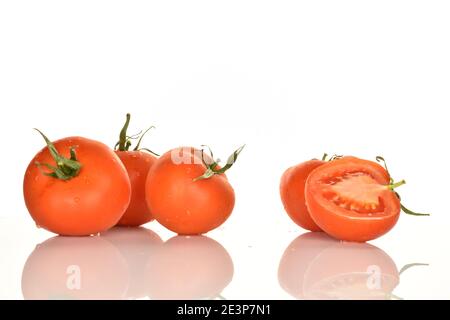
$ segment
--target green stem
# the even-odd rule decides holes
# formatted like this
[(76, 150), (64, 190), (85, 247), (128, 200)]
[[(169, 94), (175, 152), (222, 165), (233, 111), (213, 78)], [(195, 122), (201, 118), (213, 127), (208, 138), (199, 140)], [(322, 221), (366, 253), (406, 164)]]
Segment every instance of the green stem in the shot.
[[(377, 162), (382, 163), (388, 175), (390, 180), (390, 184), (388, 186), (389, 189), (394, 192), (397, 197), (401, 202), (401, 198), (400, 196), (394, 189), (400, 186), (405, 184), (407, 182), (404, 180), (399, 181), (401, 182), (394, 183), (394, 181), (389, 172), (385, 159), (381, 156), (377, 156), (376, 159)], [(401, 203), (400, 203), (402, 211), (407, 214), (409, 215), (418, 216), (430, 216), (430, 214), (424, 213), (418, 213), (408, 209)]]
[(123, 151), (129, 151), (131, 146), (132, 146), (132, 142), (130, 140), (134, 139), (138, 139), (138, 140), (137, 144), (133, 150), (134, 151), (139, 151), (144, 150), (149, 152), (155, 155), (155, 156), (159, 156), (158, 154), (146, 148), (140, 148), (140, 145), (144, 136), (151, 129), (155, 127), (153, 126), (149, 127), (148, 129), (143, 132), (141, 131), (138, 133), (134, 135), (128, 136), (127, 133), (131, 117), (130, 113), (126, 113), (126, 121), (121, 131), (120, 130), (119, 141), (114, 145), (114, 150)]
[(403, 212), (409, 215), (416, 216), (430, 216), (430, 214), (426, 213), (421, 213), (415, 212), (407, 208), (402, 204), (401, 203), (401, 208)]
[(143, 132), (139, 138), (138, 142), (134, 149), (134, 151), (136, 151), (140, 150), (139, 148), (143, 138), (147, 132), (151, 129), (156, 128), (153, 126), (151, 126)]
[[(41, 171), (44, 175), (56, 178), (62, 180), (68, 180), (77, 176), (81, 169), (82, 165), (77, 159), (75, 147), (70, 147), (70, 158), (66, 158), (59, 154), (53, 143), (39, 130), (35, 129), (44, 139), (47, 145), (49, 151), (57, 166), (53, 166), (47, 163), (34, 162), (39, 167)], [(46, 172), (42, 170), (42, 167), (46, 167), (48, 169), (52, 171)]]
[(388, 186), (391, 191), (392, 189), (392, 191), (397, 188), (407, 183), (406, 182), (405, 180), (401, 180), (401, 181), (394, 183), (392, 183)]
[(131, 116), (130, 113), (127, 113), (126, 116), (126, 121), (121, 131), (120, 130), (119, 141), (118, 150), (121, 151), (127, 151), (127, 140), (128, 142), (127, 135), (127, 131), (129, 124)]
[(208, 146), (209, 152), (210, 150), (210, 155), (213, 160), (211, 164), (207, 164), (203, 157), (204, 151), (202, 148), (202, 160), (207, 169), (204, 174), (198, 177), (193, 179), (194, 182), (201, 180), (208, 179), (217, 174), (222, 174), (224, 173), (231, 168), (236, 161), (239, 155), (245, 146), (246, 145), (243, 145), (233, 152), (229, 157), (227, 161), (226, 165), (219, 169), (217, 169), (218, 163), (219, 160), (215, 161), (214, 160), (214, 156), (210, 148)]

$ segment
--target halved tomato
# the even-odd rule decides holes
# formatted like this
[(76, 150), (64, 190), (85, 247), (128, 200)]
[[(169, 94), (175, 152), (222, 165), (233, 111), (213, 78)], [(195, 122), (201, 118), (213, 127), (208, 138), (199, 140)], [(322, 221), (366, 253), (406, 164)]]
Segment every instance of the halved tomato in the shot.
[(401, 209), (400, 199), (395, 192), (394, 188), (404, 183), (393, 184), (388, 171), (377, 163), (353, 157), (345, 157), (325, 164), (315, 169), (308, 177), (305, 188), (305, 195), (307, 207), (314, 221), (321, 229), (337, 239), (349, 241), (363, 242), (377, 238), (389, 231), (397, 223)]

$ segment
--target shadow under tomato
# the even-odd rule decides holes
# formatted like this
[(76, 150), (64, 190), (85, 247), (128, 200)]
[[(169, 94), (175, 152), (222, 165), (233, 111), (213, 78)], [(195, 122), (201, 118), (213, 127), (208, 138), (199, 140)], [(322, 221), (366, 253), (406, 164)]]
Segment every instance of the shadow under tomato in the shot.
[(299, 299), (355, 299), (359, 300), (380, 299), (390, 299), (395, 297), (392, 293), (399, 283), (400, 274), (393, 260), (382, 250), (372, 245), (365, 243), (340, 242), (331, 238), (324, 233), (310, 232), (300, 236), (293, 241), (285, 251), (279, 265), (278, 278), (281, 287), (292, 296)]
[(214, 240), (205, 236), (175, 236), (167, 241), (158, 249), (149, 262), (146, 269), (146, 283), (148, 290), (148, 294), (151, 299), (212, 299), (219, 298), (222, 291), (226, 288), (233, 278), (234, 270), (232, 259), (226, 250), (221, 244)]

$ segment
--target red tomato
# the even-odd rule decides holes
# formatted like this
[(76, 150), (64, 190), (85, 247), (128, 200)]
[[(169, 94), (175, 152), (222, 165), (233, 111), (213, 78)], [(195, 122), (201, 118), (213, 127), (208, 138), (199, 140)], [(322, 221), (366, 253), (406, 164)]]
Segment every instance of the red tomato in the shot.
[(305, 194), (307, 207), (313, 219), (320, 228), (331, 236), (341, 240), (363, 242), (377, 238), (389, 231), (398, 221), (401, 207), (399, 198), (392, 189), (396, 186), (391, 184), (390, 177), (386, 169), (374, 162), (351, 157), (345, 157), (325, 164), (312, 171), (306, 182)]
[(319, 300), (328, 299), (391, 299), (393, 291), (399, 283), (400, 274), (395, 263), (384, 251), (370, 244), (362, 243), (339, 242), (323, 233), (306, 233), (295, 239), (286, 249), (280, 262), (278, 273), (279, 283), (284, 290), (297, 299)]
[[(144, 136), (152, 127), (149, 128), (141, 134), (136, 135), (131, 137), (127, 135), (128, 126), (131, 118), (130, 114), (126, 114), (126, 121), (120, 133), (118, 141), (115, 148), (117, 154), (125, 166), (129, 176), (132, 190), (131, 200), (128, 208), (118, 223), (119, 226), (138, 226), (154, 220), (146, 203), (145, 196), (145, 183), (149, 171), (156, 159), (153, 152), (147, 149), (140, 149), (141, 142)], [(132, 144), (130, 139), (139, 139), (134, 149), (130, 150)]]
[(153, 220), (153, 218), (147, 205), (145, 198), (145, 185), (147, 176), (150, 169), (156, 160), (156, 157), (149, 153), (142, 151), (116, 151), (117, 154), (127, 170), (131, 185), (132, 192), (130, 204), (118, 223), (118, 225), (125, 226), (139, 226)]
[(88, 300), (109, 299), (124, 299), (129, 284), (129, 275), (126, 263), (119, 251), (107, 241), (97, 236), (91, 237), (54, 237), (37, 246), (27, 259), (22, 274), (22, 292), (25, 299), (35, 300), (76, 299)]
[[(222, 170), (214, 163), (214, 168), (209, 168), (202, 160), (202, 151), (189, 147), (173, 149), (161, 156), (152, 167), (146, 180), (146, 195), (147, 203), (153, 215), (157, 221), (170, 230), (179, 234), (190, 235), (205, 233), (221, 225), (230, 215), (233, 209), (235, 201), (235, 195), (232, 187), (223, 173), (216, 173), (212, 171)], [(236, 150), (234, 160), (238, 154)], [(211, 162), (209, 157), (206, 163)]]
[(26, 206), (37, 225), (55, 233), (62, 235), (81, 236), (93, 234), (109, 229), (117, 223), (127, 208), (130, 201), (131, 193), (130, 181), (124, 166), (115, 153), (105, 145), (99, 142), (80, 137), (69, 137), (57, 141), (53, 144), (47, 140), (48, 147), (41, 150), (30, 163), (25, 174), (23, 187)]
[(204, 236), (196, 236), (190, 237), (180, 236), (176, 236), (167, 241), (156, 252), (147, 266), (146, 279), (147, 287), (149, 291), (149, 297), (152, 299), (203, 299), (208, 298), (213, 299), (219, 296), (223, 290), (232, 281), (234, 270), (232, 259), (224, 247), (216, 241)]
[(280, 188), (280, 194), (283, 205), (290, 218), (297, 224), (303, 228), (312, 231), (321, 231), (320, 227), (314, 222), (306, 206), (305, 199), (305, 192), (304, 192), (306, 181), (310, 173), (316, 168), (327, 162), (319, 160), (310, 160), (289, 168), (284, 173), (281, 179)]

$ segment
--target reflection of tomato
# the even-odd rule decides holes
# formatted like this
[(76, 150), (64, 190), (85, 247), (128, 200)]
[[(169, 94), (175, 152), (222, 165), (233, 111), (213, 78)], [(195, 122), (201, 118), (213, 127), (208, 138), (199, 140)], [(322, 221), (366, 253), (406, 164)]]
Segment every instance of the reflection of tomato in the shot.
[[(117, 223), (128, 206), (131, 193), (130, 182), (125, 168), (115, 153), (105, 145), (99, 142), (80, 137), (72, 137), (59, 140), (39, 152), (30, 163), (26, 171), (23, 186), (25, 202), (30, 214), (38, 225), (48, 230), (61, 235), (72, 235), (76, 236), (94, 234), (108, 229)], [(52, 165), (59, 175), (49, 176), (43, 173), (51, 174), (51, 169), (44, 167), (46, 163)], [(73, 146), (77, 161), (70, 160), (71, 156), (70, 151)], [(52, 155), (48, 148), (53, 149)]]
[(400, 201), (390, 187), (390, 178), (388, 172), (377, 163), (352, 157), (345, 157), (327, 163), (313, 170), (307, 180), (305, 191), (306, 203), (313, 219), (322, 230), (334, 237), (342, 240), (362, 242), (377, 238), (389, 231), (396, 223), (399, 217), (400, 209)]
[(154, 232), (143, 227), (135, 228), (131, 228), (115, 227), (102, 234), (101, 238), (106, 240), (113, 244), (119, 251), (125, 259), (128, 266), (129, 276), (130, 282), (126, 294), (126, 299), (135, 298), (143, 298), (147, 296), (147, 291), (143, 280), (145, 272), (145, 266), (150, 261), (155, 253), (163, 243), (160, 237)]
[(37, 246), (28, 259), (24, 267), (22, 275), (22, 290), (24, 299), (123, 299), (127, 289), (129, 280), (127, 267), (126, 263), (117, 249), (101, 237), (95, 236), (93, 237), (54, 237)]
[[(151, 168), (146, 183), (146, 197), (148, 205), (156, 220), (170, 230), (180, 234), (203, 234), (221, 225), (230, 215), (233, 209), (235, 201), (234, 191), (224, 174), (215, 174), (206, 179), (194, 181), (198, 177), (204, 175), (207, 169), (201, 158), (201, 151), (188, 147), (171, 150), (160, 157)], [(178, 164), (173, 158), (178, 156), (184, 160)]]
[(156, 157), (149, 153), (144, 151), (116, 151), (117, 154), (126, 168), (130, 179), (132, 191), (131, 200), (129, 206), (118, 223), (118, 225), (125, 226), (138, 226), (150, 222), (153, 218), (146, 203), (145, 196), (145, 184), (148, 172), (155, 161)]
[(389, 256), (377, 247), (363, 243), (339, 242), (323, 233), (308, 233), (300, 236), (293, 241), (285, 251), (280, 263), (278, 276), (280, 284), (288, 293), (297, 298), (302, 299), (389, 299), (392, 292), (399, 282), (399, 275), (396, 265)]
[(230, 282), (233, 276), (234, 269), (232, 259), (223, 246), (211, 239), (203, 236), (193, 236), (189, 237), (181, 236), (177, 236), (167, 241), (157, 252), (152, 258), (147, 267), (147, 280), (146, 280), (150, 298), (157, 299), (189, 299), (212, 298), (217, 297)]
[(290, 218), (297, 224), (303, 228), (312, 231), (322, 231), (312, 219), (305, 203), (305, 194), (304, 190), (306, 181), (311, 171), (325, 163), (325, 161), (317, 160), (310, 160), (297, 165), (286, 170), (281, 178), (280, 189), (280, 193), (283, 205)]

